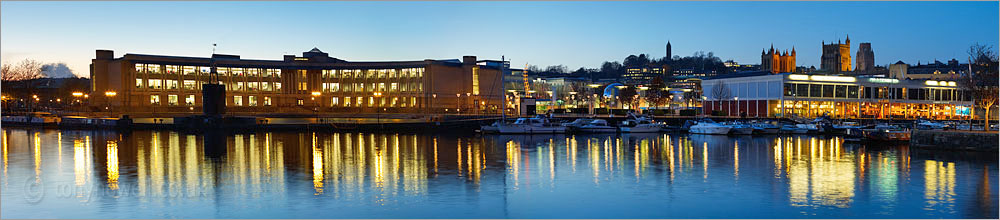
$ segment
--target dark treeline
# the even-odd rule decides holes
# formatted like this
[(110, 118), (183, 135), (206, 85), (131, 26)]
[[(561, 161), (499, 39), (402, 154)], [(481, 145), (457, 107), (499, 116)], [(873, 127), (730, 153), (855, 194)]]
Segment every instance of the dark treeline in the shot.
[(650, 67), (659, 67), (668, 66), (671, 71), (690, 69), (697, 73), (714, 71), (717, 73), (726, 73), (727, 69), (721, 59), (715, 56), (713, 52), (707, 52), (699, 51), (690, 56), (675, 56), (670, 59), (662, 58), (654, 58), (647, 54), (631, 55), (627, 57), (622, 61), (606, 61), (601, 64), (599, 68), (587, 68), (581, 67), (572, 71), (564, 65), (557, 65), (545, 67), (544, 69), (534, 65), (530, 65), (527, 70), (530, 74), (535, 75), (549, 77), (563, 76), (568, 77), (586, 77), (594, 80), (601, 79), (618, 79), (624, 74), (627, 68)]

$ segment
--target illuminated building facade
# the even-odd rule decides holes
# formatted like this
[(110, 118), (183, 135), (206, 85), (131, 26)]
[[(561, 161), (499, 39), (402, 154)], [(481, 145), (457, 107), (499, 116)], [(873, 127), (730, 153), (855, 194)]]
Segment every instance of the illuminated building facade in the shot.
[(789, 54), (787, 50), (783, 52), (775, 50), (772, 44), (770, 49), (765, 53), (762, 49), (761, 60), (761, 70), (766, 71), (773, 73), (787, 73), (796, 71), (796, 52), (794, 46)]
[(647, 84), (651, 82), (654, 78), (666, 76), (665, 74), (670, 73), (670, 68), (666, 65), (661, 66), (631, 67), (626, 69), (626, 73), (623, 76), (625, 83), (629, 85)]
[(837, 43), (826, 44), (823, 41), (821, 63), (821, 69), (826, 70), (831, 73), (837, 74), (843, 72), (849, 72), (853, 69), (851, 67), (850, 44), (849, 35), (844, 44), (841, 44), (839, 39)]
[(743, 112), (752, 117), (815, 117), (826, 114), (834, 118), (905, 119), (927, 118), (940, 119), (969, 119), (970, 96), (953, 81), (921, 80), (902, 80), (891, 78), (868, 78), (844, 76), (792, 74), (758, 74), (749, 76), (742, 76), (708, 79), (702, 81), (704, 99), (703, 108), (705, 112), (720, 111), (725, 115), (738, 116)]
[(895, 64), (891, 64), (889, 70), (889, 77), (899, 79), (920, 79), (943, 80), (956, 80), (968, 72), (968, 64), (959, 64), (957, 60), (953, 59), (946, 64), (937, 61), (924, 65), (911, 66), (898, 60)]
[(109, 109), (116, 114), (149, 115), (163, 116), (200, 114), (202, 105), (201, 86), (211, 80), (213, 67), (218, 74), (218, 84), (225, 85), (227, 110), (229, 114), (246, 115), (281, 113), (286, 114), (365, 113), (481, 113), (498, 112), (503, 102), (501, 65), (490, 65), (477, 61), (475, 56), (466, 56), (459, 60), (391, 61), (377, 62), (351, 62), (331, 57), (326, 53), (314, 48), (301, 56), (285, 55), (283, 60), (258, 60), (242, 59), (236, 55), (215, 54), (210, 58), (130, 54), (115, 59), (111, 50), (97, 50), (91, 69), (92, 88), (90, 104), (99, 109)]

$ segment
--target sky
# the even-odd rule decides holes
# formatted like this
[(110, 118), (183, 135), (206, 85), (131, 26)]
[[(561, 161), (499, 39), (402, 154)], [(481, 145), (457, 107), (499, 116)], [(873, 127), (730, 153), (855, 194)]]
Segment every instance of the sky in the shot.
[(97, 49), (114, 50), (117, 58), (127, 53), (206, 57), (212, 53), (212, 43), (217, 44), (217, 53), (242, 55), (241, 58), (279, 60), (286, 54), (298, 55), (315, 47), (337, 58), (353, 61), (459, 59), (465, 55), (474, 55), (481, 59), (499, 59), (504, 55), (516, 68), (527, 64), (540, 66), (564, 65), (573, 70), (580, 67), (597, 68), (605, 61), (622, 61), (627, 55), (645, 53), (657, 57), (664, 57), (666, 41), (670, 40), (674, 55), (688, 56), (698, 51), (712, 52), (721, 59), (753, 64), (760, 63), (760, 51), (773, 45), (777, 49), (796, 49), (798, 66), (819, 66), (822, 42), (836, 42), (850, 36), (853, 58), (860, 42), (871, 42), (877, 66), (900, 61), (908, 63), (965, 59), (968, 47), (976, 42), (996, 46), (1000, 37), (999, 2), (597, 2), (245, 2), (21, 2), (1, 1), (0, 6), (0, 62), (15, 63), (26, 58), (48, 63), (65, 63), (77, 76), (89, 76), (88, 67)]

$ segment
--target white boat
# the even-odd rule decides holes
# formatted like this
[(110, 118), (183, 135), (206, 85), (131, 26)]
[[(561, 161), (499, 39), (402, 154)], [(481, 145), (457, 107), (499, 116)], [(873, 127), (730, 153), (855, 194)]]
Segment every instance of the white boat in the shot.
[(806, 130), (806, 133), (817, 133), (822, 132), (821, 129), (821, 127), (817, 124), (807, 123), (809, 124), (797, 124), (794, 126), (800, 129)]
[(699, 134), (729, 134), (731, 127), (723, 125), (710, 120), (711, 119), (705, 119), (697, 122), (697, 124), (690, 126), (689, 131), (690, 133)]
[(498, 127), (498, 132), (502, 134), (541, 134), (562, 133), (566, 133), (566, 127), (556, 124), (550, 123), (547, 118), (539, 117), (533, 118), (518, 118), (513, 124), (500, 124)]
[(649, 133), (660, 132), (662, 125), (655, 123), (650, 119), (644, 115), (642, 116), (636, 115), (632, 113), (628, 113), (629, 118), (626, 120), (621, 122), (619, 129), (624, 133)]
[(941, 130), (948, 129), (949, 125), (932, 121), (926, 120), (918, 120), (916, 124), (915, 128), (922, 130)]
[(742, 135), (748, 135), (752, 134), (754, 129), (750, 125), (742, 123), (734, 122), (732, 123), (724, 123), (723, 125), (730, 127), (730, 132), (731, 134)]
[(577, 129), (582, 132), (593, 133), (613, 133), (618, 131), (618, 128), (609, 125), (607, 121), (602, 119), (595, 119)]
[(770, 123), (754, 123), (750, 125), (753, 129), (754, 133), (763, 134), (775, 134), (779, 133), (780, 129), (780, 127)]
[(594, 120), (595, 119), (583, 118), (579, 118), (571, 122), (561, 123), (561, 125), (565, 127), (570, 131), (576, 131), (580, 129), (583, 126)]
[(640, 133), (659, 132), (662, 127), (658, 124), (653, 123), (643, 117), (635, 119), (631, 119), (623, 121), (620, 127), (621, 132), (626, 133)]
[(502, 123), (501, 122), (503, 121), (497, 121), (489, 125), (481, 125), (480, 132), (485, 133), (497, 133), (499, 132), (499, 128)]
[(594, 120), (595, 119), (583, 118), (578, 118), (571, 122), (563, 123), (561, 123), (562, 126), (571, 127), (579, 127), (585, 125), (590, 122)]
[(802, 128), (796, 125), (785, 125), (780, 128), (780, 132), (782, 133), (795, 134), (805, 134), (809, 133), (809, 129), (805, 128)]

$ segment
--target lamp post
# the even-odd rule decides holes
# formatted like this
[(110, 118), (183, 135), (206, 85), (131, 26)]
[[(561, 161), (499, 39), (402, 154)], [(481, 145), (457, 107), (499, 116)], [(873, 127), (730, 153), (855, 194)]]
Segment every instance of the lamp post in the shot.
[(381, 100), (382, 94), (381, 92), (375, 92), (374, 91), (373, 96), (380, 100), (379, 105), (377, 110), (376, 108), (377, 118), (377, 123), (381, 128), (382, 126), (382, 125), (380, 121), (380, 115), (382, 108), (382, 104)]
[(118, 94), (114, 91), (106, 91), (105, 94), (107, 100), (108, 108), (110, 116), (113, 116), (113, 110), (111, 102), (112, 102), (112, 98), (116, 96)]

